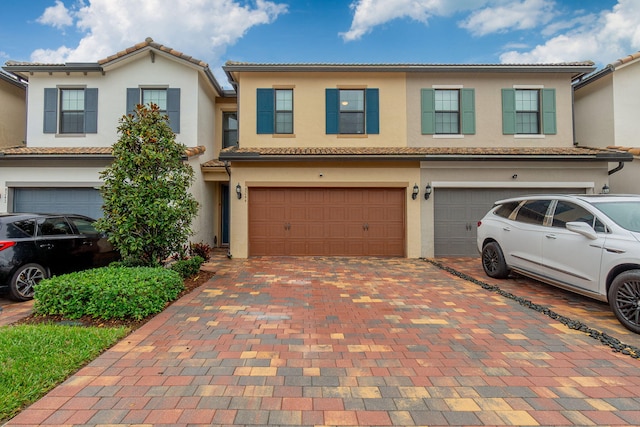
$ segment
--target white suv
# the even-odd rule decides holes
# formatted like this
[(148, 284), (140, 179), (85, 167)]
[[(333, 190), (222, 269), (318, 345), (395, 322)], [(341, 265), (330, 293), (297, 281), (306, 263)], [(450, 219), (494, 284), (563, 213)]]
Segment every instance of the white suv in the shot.
[(640, 333), (640, 196), (602, 195), (535, 195), (498, 201), (478, 224), (477, 244), (482, 256), (482, 264), (486, 275), (495, 278), (506, 278), (511, 271), (602, 301), (608, 301), (614, 314), (625, 327), (636, 333)]

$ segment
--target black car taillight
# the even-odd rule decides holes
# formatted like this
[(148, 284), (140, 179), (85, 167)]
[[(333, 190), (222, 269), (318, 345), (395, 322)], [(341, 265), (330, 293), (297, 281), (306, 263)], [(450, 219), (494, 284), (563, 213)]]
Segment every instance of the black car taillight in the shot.
[(0, 251), (1, 251), (15, 245), (17, 243), (14, 241), (0, 241)]

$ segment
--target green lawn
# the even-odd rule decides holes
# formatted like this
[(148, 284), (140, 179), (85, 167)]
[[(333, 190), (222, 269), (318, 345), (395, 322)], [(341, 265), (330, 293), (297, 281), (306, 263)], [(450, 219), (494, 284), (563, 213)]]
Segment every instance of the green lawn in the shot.
[(45, 324), (36, 325), (13, 325), (0, 327), (0, 423), (9, 419), (30, 404), (36, 401), (79, 369), (129, 333), (129, 328), (102, 328)]

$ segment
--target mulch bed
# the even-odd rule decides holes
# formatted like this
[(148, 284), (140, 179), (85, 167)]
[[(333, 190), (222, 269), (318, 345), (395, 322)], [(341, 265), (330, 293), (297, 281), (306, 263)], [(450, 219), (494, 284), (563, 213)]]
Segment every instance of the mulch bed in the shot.
[[(81, 326), (106, 328), (123, 326), (128, 328), (132, 331), (140, 327), (155, 316), (150, 316), (144, 319), (139, 320), (129, 319), (112, 319), (108, 320), (91, 318), (87, 315), (78, 319), (67, 319), (62, 316), (44, 315), (39, 316), (32, 314), (14, 323), (17, 324), (39, 324), (44, 323), (65, 324)], [(213, 272), (205, 271), (201, 271), (196, 275), (184, 280), (184, 285), (185, 289), (179, 294), (176, 300), (196, 289), (211, 279), (216, 274)], [(174, 302), (167, 303), (167, 308)]]

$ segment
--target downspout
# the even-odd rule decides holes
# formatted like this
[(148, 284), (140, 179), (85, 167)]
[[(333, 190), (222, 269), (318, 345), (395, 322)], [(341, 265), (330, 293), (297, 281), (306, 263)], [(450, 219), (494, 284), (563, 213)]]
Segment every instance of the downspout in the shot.
[(619, 162), (618, 166), (615, 168), (607, 172), (609, 176), (623, 169), (624, 165), (624, 162)]
[[(229, 177), (229, 183), (228, 187), (229, 197), (228, 196), (229, 204), (229, 218), (231, 218), (231, 173), (229, 165), (229, 161), (225, 160), (224, 163), (224, 167)], [(232, 258), (231, 249), (231, 245), (229, 241), (229, 249), (227, 253), (227, 256), (230, 260)]]

